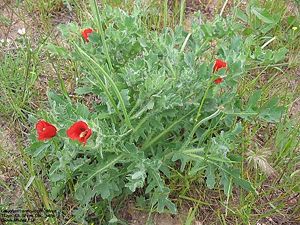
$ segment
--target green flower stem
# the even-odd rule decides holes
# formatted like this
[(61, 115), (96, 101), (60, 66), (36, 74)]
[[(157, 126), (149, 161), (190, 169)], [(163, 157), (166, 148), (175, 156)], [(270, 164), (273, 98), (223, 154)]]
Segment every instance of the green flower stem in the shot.
[[(132, 128), (131, 122), (126, 109), (125, 104), (121, 95), (114, 81), (100, 65), (92, 58), (82, 49), (75, 43), (74, 44), (78, 51), (81, 55), (83, 59), (90, 61), (102, 74), (108, 81), (112, 87), (112, 88), (116, 95), (118, 99), (122, 109), (125, 119), (126, 124), (131, 128)], [(104, 87), (102, 83), (101, 83), (101, 79), (97, 73), (95, 73), (96, 77), (101, 84), (102, 88), (103, 87), (105, 92), (109, 93), (107, 89), (106, 89), (104, 84)], [(89, 67), (93, 70), (92, 66)]]
[(219, 108), (218, 110), (214, 112), (214, 113), (198, 122), (194, 127), (191, 132), (185, 143), (183, 145), (181, 149), (182, 149), (186, 148), (192, 139), (196, 131), (199, 127), (200, 125), (209, 120), (217, 116), (218, 116), (221, 111)]
[(90, 5), (92, 6), (93, 12), (96, 17), (96, 19), (97, 23), (96, 23), (98, 30), (99, 28), (101, 40), (103, 44), (105, 52), (106, 58), (107, 59), (110, 70), (112, 71), (113, 69), (111, 61), (109, 54), (108, 49), (105, 38), (104, 31), (102, 25), (101, 16), (97, 4), (96, 0), (90, 0)]
[(200, 117), (202, 108), (205, 100), (207, 96), (209, 90), (211, 86), (212, 78), (211, 80), (210, 78), (209, 83), (206, 89), (206, 90), (202, 99), (199, 107), (198, 110), (195, 120), (197, 123), (198, 118)]

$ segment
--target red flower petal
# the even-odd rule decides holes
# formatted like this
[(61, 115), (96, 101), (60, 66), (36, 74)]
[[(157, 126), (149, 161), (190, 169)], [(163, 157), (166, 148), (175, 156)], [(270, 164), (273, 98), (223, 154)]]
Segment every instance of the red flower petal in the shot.
[(89, 28), (86, 28), (88, 29), (84, 29), (82, 32), (82, 35), (85, 41), (88, 42), (89, 42), (89, 38), (88, 40), (89, 35), (93, 32), (93, 29)]
[(85, 135), (82, 137), (81, 137), (79, 141), (85, 144), (86, 144), (86, 143), (88, 139), (92, 134), (92, 131), (89, 127), (86, 131)]
[(90, 136), (91, 136), (92, 132), (92, 131), (84, 121), (77, 121), (79, 122), (75, 122), (66, 132), (68, 137), (73, 140), (77, 140), (82, 143), (86, 144), (87, 141)]
[(56, 127), (53, 125), (43, 120), (41, 120), (37, 122), (36, 127), (37, 132), (38, 136), (38, 140), (46, 140), (50, 139), (56, 135), (57, 131)]
[(227, 63), (224, 61), (220, 59), (217, 59), (215, 62), (213, 69), (213, 72), (215, 72), (222, 68), (226, 68), (227, 67)]
[(216, 84), (219, 84), (223, 82), (223, 78), (221, 77), (220, 77), (214, 80), (215, 85)]

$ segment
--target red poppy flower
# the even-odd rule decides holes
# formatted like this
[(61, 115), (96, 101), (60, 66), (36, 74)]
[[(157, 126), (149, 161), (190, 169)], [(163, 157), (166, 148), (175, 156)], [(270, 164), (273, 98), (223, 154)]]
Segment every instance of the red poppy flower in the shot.
[(86, 144), (87, 139), (91, 136), (92, 132), (92, 131), (84, 121), (77, 121), (79, 122), (75, 122), (67, 131), (67, 135), (70, 139), (75, 140), (77, 140), (82, 143)]
[(220, 77), (214, 80), (215, 85), (216, 84), (219, 84), (223, 82), (223, 78), (221, 77)]
[(222, 68), (226, 68), (227, 67), (227, 63), (226, 62), (221, 60), (222, 59), (217, 59), (215, 62), (213, 69), (213, 72), (215, 72)]
[(50, 139), (56, 135), (57, 131), (56, 127), (53, 125), (43, 120), (39, 120), (36, 125), (36, 128), (38, 136), (38, 140), (46, 140)]
[[(213, 72), (215, 72), (221, 69), (222, 68), (227, 68), (227, 63), (224, 61), (220, 59), (217, 59), (215, 62), (215, 63), (213, 67)], [(215, 84), (219, 84), (223, 82), (224, 79), (221, 77), (219, 77), (215, 80), (214, 81)]]
[(85, 29), (82, 31), (82, 36), (86, 42), (89, 42), (89, 38), (88, 40), (89, 35), (93, 32), (93, 29), (89, 28)]

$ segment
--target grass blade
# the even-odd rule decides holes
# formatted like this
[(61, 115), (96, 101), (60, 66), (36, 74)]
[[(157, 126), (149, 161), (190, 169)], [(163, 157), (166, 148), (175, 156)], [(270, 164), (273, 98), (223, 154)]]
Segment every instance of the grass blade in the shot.
[[(125, 104), (121, 95), (114, 81), (113, 80), (101, 66), (92, 58), (81, 48), (75, 43), (74, 44), (76, 48), (77, 48), (78, 52), (82, 57), (85, 60), (87, 60), (93, 65), (100, 71), (104, 78), (106, 78), (108, 82), (109, 82), (119, 101), (124, 115), (126, 124), (131, 128), (132, 128), (131, 122), (126, 109)], [(99, 82), (100, 82), (101, 78), (99, 77), (98, 73), (96, 73), (94, 74)], [(90, 67), (91, 69), (91, 64)], [(102, 83), (101, 85), (103, 85)], [(105, 85), (104, 86), (105, 88)]]

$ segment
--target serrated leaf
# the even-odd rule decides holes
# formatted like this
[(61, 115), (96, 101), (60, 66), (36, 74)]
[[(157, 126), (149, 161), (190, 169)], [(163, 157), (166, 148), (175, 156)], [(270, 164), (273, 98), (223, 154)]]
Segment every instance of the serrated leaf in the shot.
[(122, 89), (120, 92), (125, 105), (125, 106), (129, 106), (130, 104), (129, 100), (130, 100), (129, 90), (127, 89)]
[(207, 166), (207, 161), (206, 163), (203, 159), (203, 161), (196, 161), (196, 162), (190, 171), (189, 170), (189, 175), (192, 176), (196, 175), (196, 173), (198, 173), (200, 171), (204, 170)]
[(241, 122), (240, 122), (238, 123), (237, 123), (231, 133), (231, 135), (236, 135), (240, 134), (243, 130), (243, 128)]
[(261, 90), (256, 90), (250, 97), (248, 101), (247, 107), (250, 108), (254, 107), (252, 106), (257, 106), (258, 104), (258, 102), (261, 96), (262, 92)]
[(269, 122), (278, 122), (280, 119), (284, 111), (284, 107), (281, 107), (277, 106), (279, 101), (280, 100), (276, 97), (273, 97), (262, 106), (259, 110), (259, 116), (260, 118)]
[(76, 189), (75, 193), (75, 197), (80, 203), (84, 205), (88, 203), (94, 195), (94, 193), (91, 188), (87, 185), (85, 186), (81, 186)]
[(96, 187), (98, 195), (99, 193), (103, 199), (107, 199), (109, 198), (111, 193), (110, 192), (110, 187), (109, 183), (100, 183), (102, 184), (98, 184)]
[(172, 201), (167, 198), (161, 198), (158, 202), (157, 211), (161, 213), (165, 211), (165, 208), (167, 208), (167, 209), (170, 213), (175, 214), (177, 213), (177, 209), (175, 205)]
[(181, 161), (180, 170), (182, 172), (183, 172), (187, 162), (190, 160), (190, 157), (187, 156), (182, 154), (179, 152), (178, 152), (174, 154), (172, 158), (172, 161), (175, 161), (180, 160)]
[(213, 165), (209, 164), (206, 168), (205, 174), (206, 178), (206, 183), (208, 188), (210, 189), (214, 188), (216, 182), (215, 177), (215, 173), (216, 167)]
[(128, 181), (130, 181), (124, 186), (127, 187), (133, 192), (137, 189), (135, 188), (142, 188), (144, 185), (146, 177), (146, 172), (143, 164), (139, 164), (141, 165), (137, 165), (136, 168), (137, 170), (133, 173), (127, 176)]
[(160, 171), (169, 179), (171, 179), (171, 174), (170, 170), (167, 165), (163, 164), (162, 164), (160, 168)]
[(228, 177), (229, 176), (225, 173), (222, 173), (221, 179), (220, 182), (223, 186), (224, 192), (226, 196), (230, 196), (232, 192), (232, 179)]
[(283, 108), (285, 107), (276, 107), (272, 108), (268, 108), (263, 110), (259, 113), (259, 118), (267, 121), (268, 122), (274, 123), (275, 122), (279, 122), (282, 115), (285, 109)]
[(222, 170), (232, 177), (234, 183), (238, 185), (244, 189), (248, 191), (250, 191), (254, 193), (257, 193), (255, 189), (252, 184), (248, 181), (240, 177), (240, 171), (236, 169), (224, 168)]

